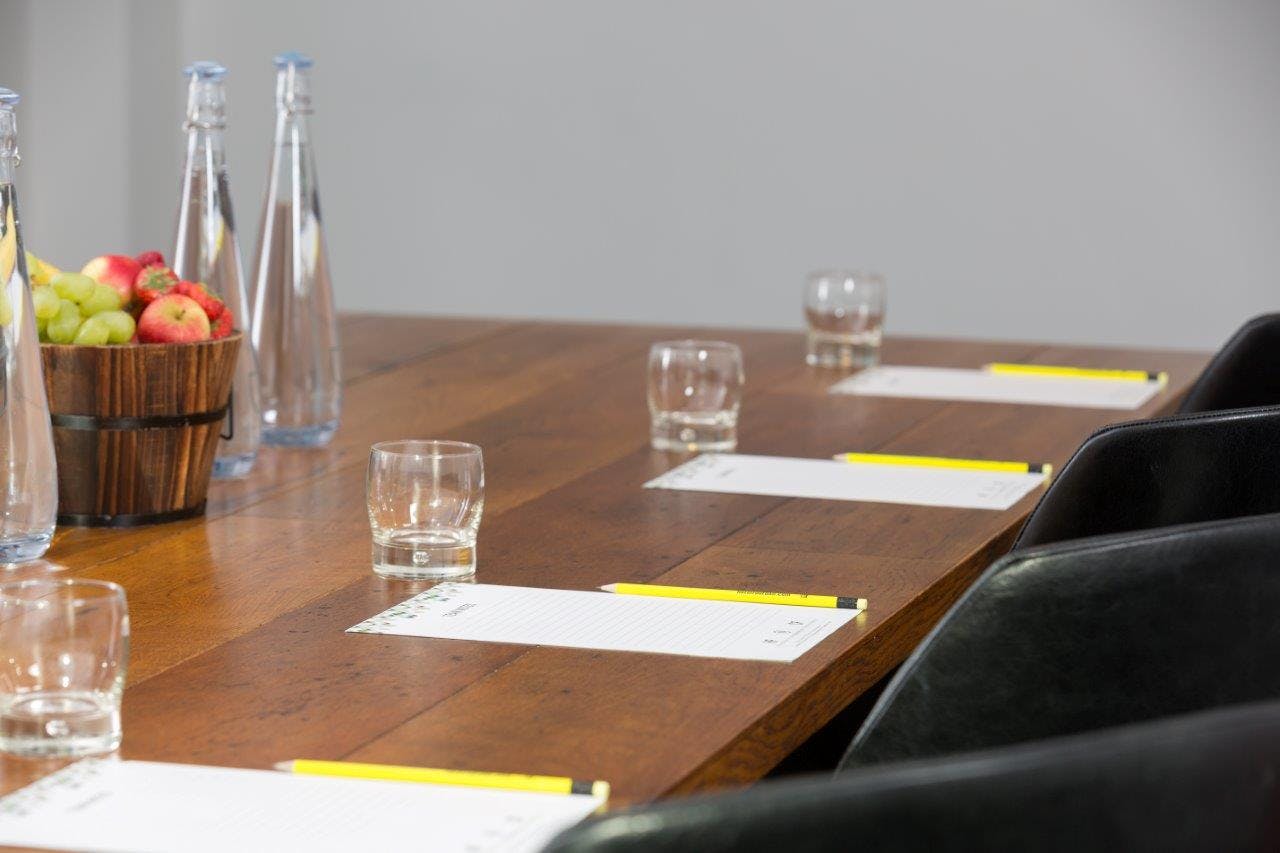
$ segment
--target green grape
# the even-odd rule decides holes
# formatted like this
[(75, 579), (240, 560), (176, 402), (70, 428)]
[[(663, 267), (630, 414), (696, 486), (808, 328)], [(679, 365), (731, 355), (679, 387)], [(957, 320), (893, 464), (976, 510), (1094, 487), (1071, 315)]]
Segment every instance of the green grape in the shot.
[(33, 289), (32, 294), (34, 312), (37, 320), (49, 320), (57, 315), (60, 304), (60, 298), (52, 288), (47, 286), (41, 286)]
[(8, 325), (13, 321), (14, 315), (13, 305), (4, 289), (0, 287), (0, 325)]
[(58, 314), (47, 322), (46, 332), (51, 342), (63, 344), (72, 342), (83, 320), (75, 303), (69, 300), (62, 300), (60, 305)]
[(108, 342), (112, 344), (120, 344), (127, 343), (133, 336), (136, 329), (136, 324), (132, 316), (123, 310), (112, 310), (96, 315), (92, 319), (99, 320), (106, 324), (110, 333)]
[(47, 327), (48, 319), (36, 317), (36, 321), (37, 331), (39, 340), (43, 342), (48, 340), (47, 335)]
[(110, 329), (107, 323), (101, 320), (97, 315), (84, 320), (74, 337), (73, 342), (78, 345), (101, 346), (107, 344), (110, 336)]
[(95, 283), (93, 290), (89, 296), (80, 301), (80, 311), (83, 316), (90, 317), (106, 311), (118, 310), (122, 307), (119, 295), (115, 289), (105, 284)]
[(76, 303), (80, 303), (92, 295), (98, 283), (88, 276), (79, 273), (63, 272), (55, 276), (51, 281), (51, 285), (59, 296)]

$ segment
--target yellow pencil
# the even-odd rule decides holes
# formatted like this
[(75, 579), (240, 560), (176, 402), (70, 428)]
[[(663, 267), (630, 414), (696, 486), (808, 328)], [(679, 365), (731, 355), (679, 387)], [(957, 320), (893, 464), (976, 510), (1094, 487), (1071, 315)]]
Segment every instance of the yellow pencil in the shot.
[(1045, 463), (1038, 463), (986, 460), (908, 455), (849, 452), (837, 454), (833, 457), (836, 461), (855, 463), (940, 468), (1013, 473), (1041, 473), (1047, 475), (1052, 474), (1052, 465)]
[(1011, 375), (1049, 376), (1122, 381), (1155, 382), (1164, 385), (1168, 380), (1168, 374), (1164, 372), (1154, 372), (1139, 370), (1099, 369), (1063, 366), (1005, 363), (991, 363), (984, 368), (991, 373)]
[(607, 802), (610, 789), (609, 783), (601, 781), (582, 781), (561, 777), (482, 772), (319, 760), (298, 759), (275, 764), (275, 769), (296, 774), (394, 781), (564, 794), (586, 794), (596, 796)]
[(604, 591), (617, 594), (736, 602), (780, 604), (828, 608), (865, 610), (868, 605), (867, 599), (840, 596), (697, 588), (692, 588), (649, 584), (615, 583), (599, 587)]

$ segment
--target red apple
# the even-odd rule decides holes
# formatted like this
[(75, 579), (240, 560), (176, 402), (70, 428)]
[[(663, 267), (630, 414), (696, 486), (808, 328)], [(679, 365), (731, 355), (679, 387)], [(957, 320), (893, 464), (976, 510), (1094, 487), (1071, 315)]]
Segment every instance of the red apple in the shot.
[(84, 266), (81, 272), (101, 283), (111, 286), (120, 296), (122, 306), (128, 306), (133, 297), (133, 284), (142, 268), (135, 259), (120, 255), (103, 255), (93, 259)]
[(191, 298), (177, 294), (169, 294), (155, 299), (142, 313), (137, 324), (137, 333), (140, 343), (174, 343), (195, 342), (209, 340), (212, 334), (209, 319), (199, 304)]

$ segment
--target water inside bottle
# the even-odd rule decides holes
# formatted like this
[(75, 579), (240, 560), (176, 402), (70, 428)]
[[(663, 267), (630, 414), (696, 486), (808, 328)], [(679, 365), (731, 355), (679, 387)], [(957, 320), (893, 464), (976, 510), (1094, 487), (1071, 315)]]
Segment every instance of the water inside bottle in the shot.
[(264, 437), (270, 444), (312, 446), (328, 443), (337, 427), (340, 408), (338, 377), (338, 342), (333, 330), (332, 290), (318, 207), (314, 194), (295, 205), (292, 199), (277, 201), (263, 223), (266, 254), (259, 276), (256, 311), (274, 327), (272, 339), (264, 340), (259, 349)]
[(15, 563), (40, 558), (48, 548), (55, 528), (57, 505), (56, 467), (49, 413), (44, 387), (41, 357), (26, 279), (22, 273), (24, 252), (16, 211), (16, 194), (12, 183), (4, 182), (0, 184), (0, 286), (0, 447), (5, 448), (0, 475), (0, 563)]
[[(221, 298), (232, 313), (235, 330), (248, 330), (248, 303), (244, 295), (241, 260), (232, 222), (228, 179), (224, 170), (218, 173), (213, 186), (213, 217), (207, 211), (208, 173), (203, 168), (188, 176), (189, 188), (185, 195), (186, 227), (179, 230), (175, 261), (182, 260), (180, 274), (198, 275), (210, 290)], [(222, 432), (225, 437), (219, 442), (212, 475), (218, 478), (246, 476), (253, 468), (261, 438), (261, 420), (259, 412), (257, 370), (253, 351), (246, 333), (238, 354), (228, 421), (223, 423)], [(193, 222), (204, 226), (192, 227)]]

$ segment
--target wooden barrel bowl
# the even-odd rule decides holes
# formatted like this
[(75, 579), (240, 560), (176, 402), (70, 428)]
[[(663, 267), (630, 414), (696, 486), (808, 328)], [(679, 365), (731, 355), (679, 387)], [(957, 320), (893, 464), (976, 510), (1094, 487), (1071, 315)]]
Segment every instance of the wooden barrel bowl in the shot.
[(123, 527), (177, 520), (203, 514), (217, 446), (229, 405), (241, 333), (222, 339), (195, 343), (101, 346), (41, 344), (45, 383), (53, 427), (59, 493), (58, 522), (62, 525)]

